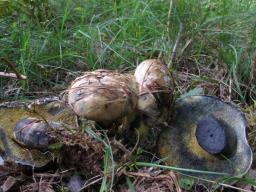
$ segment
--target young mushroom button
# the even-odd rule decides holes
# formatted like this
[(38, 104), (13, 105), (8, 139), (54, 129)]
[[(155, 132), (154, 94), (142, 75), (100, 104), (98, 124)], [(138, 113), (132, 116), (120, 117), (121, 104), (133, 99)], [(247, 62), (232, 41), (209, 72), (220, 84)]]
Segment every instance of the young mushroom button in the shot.
[(139, 64), (135, 71), (134, 75), (139, 85), (139, 91), (138, 110), (148, 116), (152, 117), (156, 117), (161, 115), (163, 108), (169, 108), (172, 99), (172, 95), (173, 83), (170, 72), (166, 65), (160, 60), (154, 59), (146, 60)]

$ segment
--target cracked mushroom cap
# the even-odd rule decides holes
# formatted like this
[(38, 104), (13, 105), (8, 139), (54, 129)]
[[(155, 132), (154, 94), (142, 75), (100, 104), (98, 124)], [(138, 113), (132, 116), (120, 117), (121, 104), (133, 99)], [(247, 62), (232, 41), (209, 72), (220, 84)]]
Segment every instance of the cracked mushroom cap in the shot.
[(170, 71), (167, 67), (161, 60), (154, 59), (150, 59), (144, 61), (139, 64), (135, 71), (135, 78), (139, 85), (139, 92), (138, 109), (143, 113), (147, 115), (152, 117), (160, 115), (162, 108), (170, 106), (172, 98), (172, 92), (174, 87), (173, 82)]
[[(161, 134), (158, 141), (158, 150), (160, 157), (166, 160), (165, 162), (170, 166), (222, 173), (228, 176), (243, 176), (249, 169), (252, 162), (252, 152), (248, 144), (246, 136), (247, 121), (244, 114), (238, 107), (233, 104), (224, 102), (215, 97), (207, 96), (188, 96), (177, 101), (174, 116), (168, 127)], [(186, 174), (216, 181), (223, 178), (223, 175), (218, 175), (199, 173), (192, 173), (186, 172)]]
[(84, 117), (90, 120), (101, 122), (108, 121), (110, 122), (127, 115), (133, 112), (136, 106), (137, 102), (137, 84), (132, 74), (121, 74), (117, 72), (106, 70), (97, 70), (90, 72), (85, 72), (84, 75), (74, 80), (68, 91), (68, 103), (77, 115)]

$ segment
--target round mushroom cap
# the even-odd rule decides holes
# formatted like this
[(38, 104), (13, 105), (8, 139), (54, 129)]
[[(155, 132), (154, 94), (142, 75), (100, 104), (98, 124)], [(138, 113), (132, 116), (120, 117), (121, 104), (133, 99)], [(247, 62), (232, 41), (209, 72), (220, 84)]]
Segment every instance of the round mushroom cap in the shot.
[(121, 74), (113, 71), (103, 70), (95, 70), (97, 71), (87, 72), (82, 76), (75, 79), (68, 91), (68, 103), (77, 115), (87, 118), (87, 119), (101, 122), (106, 121), (113, 121), (126, 115), (133, 112), (136, 106), (137, 102), (137, 84), (133, 76), (129, 74)]
[(29, 148), (43, 149), (41, 150), (47, 149), (52, 139), (49, 134), (49, 127), (53, 129), (57, 129), (61, 127), (61, 124), (52, 122), (46, 122), (37, 118), (29, 117), (21, 120), (17, 123), (13, 131), (14, 131), (14, 139), (20, 144)]
[(16, 125), (14, 129), (14, 137), (17, 142), (25, 146), (27, 146), (31, 148), (47, 148), (49, 143), (49, 138), (47, 132), (47, 124), (42, 121), (35, 118), (27, 118), (20, 120)]
[(205, 171), (216, 172), (219, 174), (211, 174), (186, 172), (186, 174), (216, 181), (223, 178), (225, 176), (243, 176), (249, 169), (252, 162), (252, 152), (246, 138), (246, 134), (247, 122), (245, 116), (239, 108), (233, 104), (224, 102), (215, 97), (207, 96), (190, 96), (180, 99), (176, 102), (174, 118), (169, 123), (169, 127), (164, 130), (161, 134), (158, 141), (158, 151), (161, 158), (165, 159), (166, 164), (172, 166)]
[(154, 117), (161, 114), (161, 108), (170, 107), (172, 96), (173, 86), (174, 88), (173, 82), (170, 71), (167, 67), (161, 60), (154, 59), (146, 60), (139, 64), (135, 71), (135, 78), (139, 85), (139, 92), (138, 109), (145, 114)]

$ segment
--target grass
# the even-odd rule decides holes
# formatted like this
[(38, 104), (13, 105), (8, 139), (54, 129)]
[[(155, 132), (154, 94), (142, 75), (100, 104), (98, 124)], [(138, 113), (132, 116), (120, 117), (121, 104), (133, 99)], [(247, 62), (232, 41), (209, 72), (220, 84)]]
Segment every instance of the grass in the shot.
[[(29, 78), (25, 81), (19, 81), (0, 78), (0, 100), (24, 99), (59, 93), (69, 85), (70, 81), (84, 71), (100, 68), (115, 69), (125, 71), (133, 70), (140, 61), (150, 58), (162, 58), (169, 64), (175, 75), (188, 70), (191, 75), (188, 88), (184, 89), (184, 85), (177, 83), (177, 96), (189, 90), (198, 90), (201, 82), (211, 82), (222, 85), (231, 90), (230, 97), (238, 103), (247, 104), (255, 104), (256, 98), (256, 2), (252, 0), (131, 0), (73, 0), (60, 0), (56, 1), (50, 0), (0, 0), (0, 56), (14, 62), (20, 72)], [(111, 153), (110, 145), (106, 144), (104, 171), (109, 172), (108, 164), (114, 164)], [(112, 186), (113, 182), (106, 175), (103, 179), (101, 192)], [(210, 74), (212, 69), (216, 69), (217, 72), (224, 71), (221, 79), (217, 78), (218, 74)], [(11, 71), (4, 63), (0, 62), (0, 71)], [(133, 187), (128, 176), (126, 181), (132, 190)]]
[[(75, 75), (77, 71), (100, 68), (131, 70), (143, 59), (161, 57), (168, 63), (172, 56), (172, 51), (178, 35), (180, 22), (183, 27), (177, 47), (176, 56), (172, 64), (173, 70), (179, 70), (184, 62), (192, 67), (196, 65), (208, 67), (214, 65), (220, 65), (228, 68), (228, 73), (225, 79), (226, 83), (231, 79), (242, 101), (247, 100), (249, 92), (254, 93), (255, 88), (252, 74), (255, 68), (254, 64), (256, 31), (256, 3), (252, 1), (224, 0), (205, 1), (193, 0), (167, 1), (155, 0), (139, 1), (135, 0), (127, 1), (104, 1), (80, 0), (72, 1), (68, 0), (52, 1), (48, 0), (40, 1), (11, 1), (5, 0), (0, 3), (1, 16), (0, 21), (0, 55), (16, 63), (18, 68), (23, 74), (28, 76), (28, 80), (19, 84), (21, 90), (17, 96), (27, 97), (32, 95), (40, 89), (58, 91), (64, 88)], [(1, 91), (1, 97), (13, 98), (13, 95), (5, 95)], [(1, 62), (0, 70), (8, 70), (5, 65)], [(8, 81), (1, 79), (1, 88)], [(255, 94), (251, 94), (251, 99), (255, 100)], [(244, 86), (251, 82), (249, 88)]]

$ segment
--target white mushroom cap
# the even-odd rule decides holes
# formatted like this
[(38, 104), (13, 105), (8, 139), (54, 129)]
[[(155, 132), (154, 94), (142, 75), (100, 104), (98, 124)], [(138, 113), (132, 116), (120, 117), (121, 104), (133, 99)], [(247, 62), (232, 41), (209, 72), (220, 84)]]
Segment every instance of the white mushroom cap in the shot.
[(68, 102), (71, 107), (77, 115), (82, 116), (88, 119), (96, 121), (113, 121), (130, 113), (134, 111), (137, 101), (137, 85), (135, 80), (133, 76), (129, 74), (121, 74), (113, 71), (103, 70), (97, 70), (92, 72), (87, 72), (82, 76), (75, 79), (70, 88), (68, 92)]
[[(138, 65), (134, 74), (137, 82), (138, 82), (139, 86), (139, 94), (138, 109), (144, 113), (148, 115), (153, 116), (159, 115), (161, 110), (159, 108), (160, 102), (164, 103), (168, 105), (169, 105), (171, 99), (172, 87), (171, 75), (167, 67), (161, 60), (154, 59), (150, 59), (144, 61)], [(162, 97), (162, 101), (159, 101), (156, 94), (165, 95), (164, 100)]]

